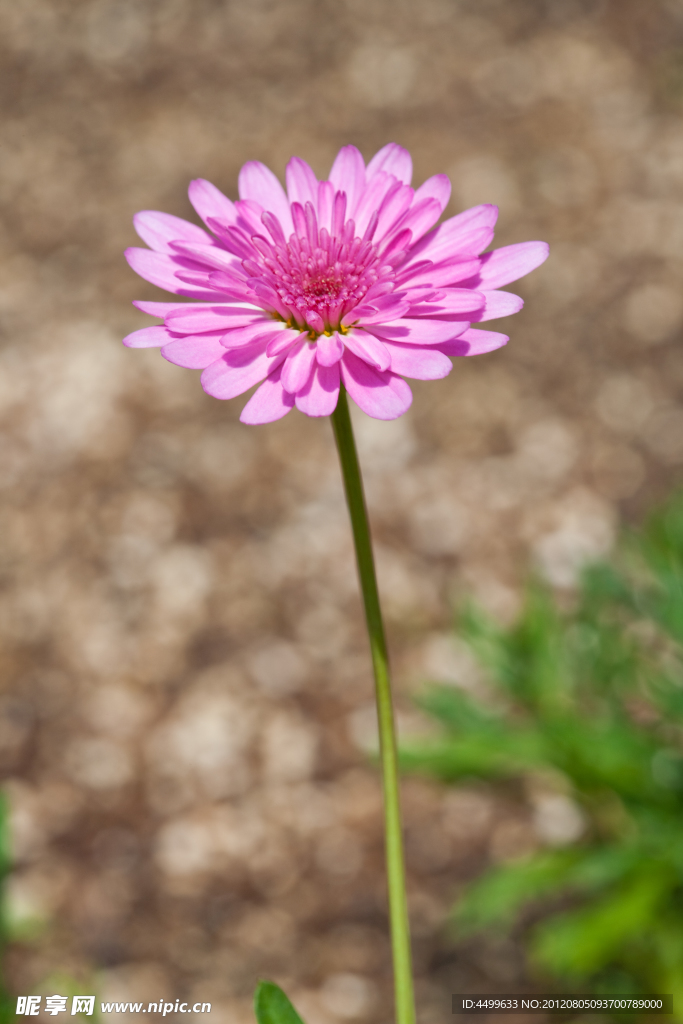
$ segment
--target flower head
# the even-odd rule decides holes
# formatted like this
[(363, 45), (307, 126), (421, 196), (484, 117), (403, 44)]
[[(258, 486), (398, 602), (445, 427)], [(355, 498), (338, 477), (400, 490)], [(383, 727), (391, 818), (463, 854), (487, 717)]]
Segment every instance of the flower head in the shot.
[(123, 340), (128, 347), (161, 347), (161, 354), (176, 365), (203, 370), (202, 385), (207, 393), (221, 399), (233, 398), (262, 382), (241, 413), (243, 423), (266, 423), (284, 416), (294, 405), (309, 416), (324, 416), (334, 412), (341, 382), (361, 409), (375, 418), (392, 419), (407, 411), (413, 396), (404, 378), (438, 379), (452, 370), (451, 357), (486, 353), (507, 343), (506, 335), (472, 328), (471, 324), (511, 314), (523, 307), (522, 298), (498, 289), (531, 271), (546, 259), (549, 247), (544, 242), (525, 242), (482, 254), (493, 238), (497, 207), (485, 204), (463, 212), (432, 230), (450, 199), (450, 182), (444, 174), (432, 177), (416, 190), (411, 187), (412, 165), (408, 151), (389, 143), (366, 166), (359, 151), (351, 145), (340, 150), (327, 181), (319, 182), (305, 161), (293, 157), (286, 170), (287, 192), (269, 169), (259, 162), (246, 163), (239, 174), (239, 201), (233, 203), (206, 180), (191, 182), (189, 199), (209, 231), (164, 212), (146, 211), (136, 214), (134, 227), (151, 249), (130, 248), (125, 255), (139, 276), (191, 302), (135, 302), (140, 310), (164, 319), (164, 324), (141, 329)]

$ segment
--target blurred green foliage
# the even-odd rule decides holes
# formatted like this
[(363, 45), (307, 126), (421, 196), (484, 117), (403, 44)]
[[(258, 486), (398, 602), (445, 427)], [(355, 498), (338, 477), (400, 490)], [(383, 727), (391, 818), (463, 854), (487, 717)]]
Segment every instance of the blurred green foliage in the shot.
[(403, 748), (403, 768), (426, 772), (450, 783), (470, 779), (543, 784), (575, 802), (586, 823), (580, 836), (569, 843), (542, 846), (533, 854), (490, 868), (466, 890), (453, 912), (458, 933), (517, 927), (527, 940), (531, 963), (545, 980), (553, 979), (567, 988), (609, 992), (673, 993), (678, 1018), (683, 1018), (683, 495), (678, 495), (636, 534), (627, 535), (613, 561), (585, 572), (572, 611), (560, 611), (551, 591), (538, 582), (529, 588), (523, 612), (513, 627), (499, 628), (473, 607), (464, 611), (460, 632), (486, 669), (491, 691), (485, 699), (475, 699), (456, 687), (430, 686), (420, 705), (443, 726), (442, 737)]

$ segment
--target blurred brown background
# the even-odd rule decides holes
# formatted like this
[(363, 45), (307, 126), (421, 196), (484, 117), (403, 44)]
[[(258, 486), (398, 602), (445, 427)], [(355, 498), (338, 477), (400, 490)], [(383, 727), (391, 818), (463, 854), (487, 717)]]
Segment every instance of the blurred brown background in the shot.
[[(524, 575), (534, 563), (561, 589), (570, 588), (580, 564), (609, 550), (620, 517), (637, 518), (675, 484), (683, 461), (683, 293), (683, 2), (677, 0), (51, 0), (5, 0), (0, 4), (2, 67), (0, 291), (1, 640), (0, 759), (12, 805), (15, 864), (8, 897), (14, 926), (28, 938), (14, 945), (8, 967), (14, 992), (60, 991), (59, 974), (108, 999), (211, 1000), (214, 1024), (249, 1021), (253, 983), (265, 974), (285, 985), (310, 1024), (390, 1020), (391, 1010), (378, 782), (366, 754), (374, 736), (371, 682), (346, 516), (329, 424), (294, 414), (272, 426), (248, 428), (237, 423), (243, 400), (222, 404), (202, 394), (196, 374), (165, 363), (155, 351), (124, 351), (119, 338), (147, 322), (130, 300), (163, 296), (129, 272), (120, 253), (135, 241), (131, 215), (145, 207), (194, 218), (185, 194), (189, 178), (206, 176), (233, 197), (241, 163), (260, 158), (282, 175), (290, 154), (301, 155), (324, 177), (339, 146), (353, 141), (367, 157), (392, 139), (412, 150), (418, 181), (445, 170), (455, 183), (450, 213), (486, 200), (501, 205), (497, 245), (541, 237), (551, 243), (551, 260), (518, 287), (528, 306), (506, 326), (512, 341), (504, 351), (458, 363), (449, 379), (415, 386), (414, 408), (394, 424), (357, 418), (405, 731), (423, 729), (409, 696), (428, 677), (476, 687), (477, 669), (450, 633), (453, 603), (469, 592), (502, 620), (514, 616)], [(542, 806), (472, 787), (449, 793), (414, 779), (404, 789), (419, 1001), (424, 1024), (449, 1020), (451, 991), (508, 990), (524, 979), (519, 949), (508, 944), (454, 947), (443, 926), (450, 900), (481, 866), (569, 836), (572, 824), (549, 818)]]

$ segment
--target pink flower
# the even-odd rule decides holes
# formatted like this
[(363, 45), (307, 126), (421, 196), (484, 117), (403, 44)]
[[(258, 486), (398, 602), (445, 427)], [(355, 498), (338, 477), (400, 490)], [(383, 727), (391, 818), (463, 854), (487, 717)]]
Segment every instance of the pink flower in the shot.
[(506, 335), (472, 328), (471, 324), (515, 313), (524, 305), (521, 297), (497, 289), (529, 273), (547, 258), (548, 245), (538, 241), (516, 244), (480, 255), (493, 239), (497, 207), (487, 204), (467, 210), (432, 230), (450, 199), (450, 183), (446, 175), (434, 175), (416, 190), (410, 187), (413, 166), (408, 151), (389, 143), (366, 165), (354, 146), (341, 148), (327, 181), (319, 182), (305, 161), (293, 157), (286, 170), (287, 193), (267, 166), (249, 161), (239, 173), (240, 200), (234, 203), (206, 180), (193, 180), (189, 189), (190, 202), (212, 233), (164, 212), (144, 211), (135, 215), (135, 228), (151, 249), (131, 248), (125, 253), (130, 266), (144, 279), (192, 302), (135, 302), (140, 310), (164, 319), (164, 324), (140, 329), (123, 340), (128, 347), (161, 347), (162, 356), (179, 366), (202, 369), (202, 387), (219, 400), (236, 397), (263, 381), (242, 412), (241, 421), (252, 424), (278, 420), (294, 406), (309, 416), (330, 415), (336, 406), (341, 381), (361, 410), (378, 419), (394, 419), (408, 410), (413, 396), (404, 377), (426, 380), (445, 377), (452, 368), (451, 357), (486, 353), (507, 343)]

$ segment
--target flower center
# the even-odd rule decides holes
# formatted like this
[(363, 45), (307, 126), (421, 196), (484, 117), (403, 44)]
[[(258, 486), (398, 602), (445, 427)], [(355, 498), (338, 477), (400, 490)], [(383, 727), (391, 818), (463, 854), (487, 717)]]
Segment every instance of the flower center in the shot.
[(295, 231), (287, 240), (282, 233), (271, 229), (270, 222), (264, 217), (273, 241), (258, 237), (251, 238), (260, 256), (257, 264), (253, 261), (245, 261), (245, 265), (255, 285), (260, 278), (259, 292), (264, 298), (263, 285), (272, 293), (278, 314), (298, 328), (307, 325), (317, 332), (338, 330), (343, 317), (359, 305), (371, 289), (380, 282), (379, 291), (391, 291), (392, 266), (385, 262), (370, 237), (357, 238), (354, 220), (337, 222), (337, 230), (331, 234), (325, 227), (319, 228), (312, 205), (307, 202), (305, 211), (293, 204)]

